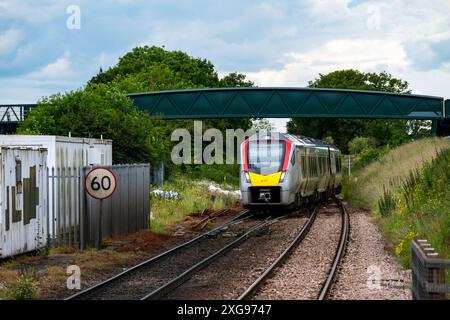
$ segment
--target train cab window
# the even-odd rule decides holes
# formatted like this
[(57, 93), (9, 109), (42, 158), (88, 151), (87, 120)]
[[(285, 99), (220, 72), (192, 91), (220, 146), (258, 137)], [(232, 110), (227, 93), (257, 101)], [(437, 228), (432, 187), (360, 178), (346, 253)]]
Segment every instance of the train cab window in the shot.
[(254, 173), (267, 175), (268, 174), (272, 174), (281, 171), (282, 166), (284, 158), (285, 146), (284, 142), (276, 141), (255, 141), (249, 143), (248, 151), (249, 171)]
[(291, 164), (294, 165), (295, 165), (296, 158), (296, 154), (298, 150), (296, 148), (292, 154), (291, 159)]

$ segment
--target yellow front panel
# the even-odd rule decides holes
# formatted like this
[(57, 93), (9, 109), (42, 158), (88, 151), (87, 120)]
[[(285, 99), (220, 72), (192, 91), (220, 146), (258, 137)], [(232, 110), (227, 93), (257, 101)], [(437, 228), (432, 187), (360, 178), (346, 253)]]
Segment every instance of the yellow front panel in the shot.
[(262, 175), (250, 172), (249, 173), (250, 179), (252, 186), (278, 186), (279, 180), (280, 180), (281, 172), (279, 172), (272, 174), (266, 175)]

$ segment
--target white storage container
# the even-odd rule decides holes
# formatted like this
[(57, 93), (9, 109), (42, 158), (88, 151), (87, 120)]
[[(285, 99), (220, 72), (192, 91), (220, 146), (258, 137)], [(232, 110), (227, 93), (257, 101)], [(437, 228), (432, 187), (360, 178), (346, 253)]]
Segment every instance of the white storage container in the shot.
[(112, 165), (112, 140), (104, 139), (82, 138), (58, 136), (30, 135), (0, 135), (0, 145), (12, 147), (38, 147), (47, 148), (48, 152), (48, 158), (47, 167), (51, 168), (74, 167), (82, 167), (88, 165)]
[(0, 147), (0, 257), (2, 258), (34, 250), (46, 244), (48, 227), (47, 224), (47, 189), (46, 172), (47, 152), (45, 148), (16, 148)]
[[(49, 205), (49, 236), (53, 237), (58, 234), (57, 227), (69, 226), (70, 217), (74, 219), (76, 224), (79, 222), (76, 215), (72, 217), (71, 211), (68, 208), (54, 212), (53, 207), (58, 208), (60, 199), (71, 199), (71, 203), (70, 207), (74, 208), (76, 206), (75, 199), (75, 194), (76, 190), (57, 185), (53, 188), (52, 167), (56, 176), (63, 174), (62, 168), (66, 168), (64, 175), (67, 176), (67, 168), (81, 168), (88, 165), (112, 165), (112, 140), (104, 139), (83, 138), (58, 136), (28, 135), (0, 135), (0, 145), (11, 147), (44, 148), (48, 149), (47, 166), (49, 169), (49, 178), (48, 189), (49, 187), (48, 203), (53, 204), (53, 190), (55, 190), (56, 205)], [(60, 221), (57, 221), (58, 217)]]

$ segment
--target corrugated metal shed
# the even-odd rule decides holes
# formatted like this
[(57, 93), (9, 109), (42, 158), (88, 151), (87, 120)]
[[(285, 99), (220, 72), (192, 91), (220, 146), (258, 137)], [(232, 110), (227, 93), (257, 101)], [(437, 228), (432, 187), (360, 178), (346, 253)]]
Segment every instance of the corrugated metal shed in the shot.
[(46, 172), (47, 152), (45, 148), (15, 148), (1, 147), (0, 154), (0, 257), (6, 257), (34, 250), (46, 243), (47, 237), (47, 182)]
[(87, 165), (112, 165), (112, 140), (106, 139), (81, 138), (75, 137), (36, 135), (0, 135), (0, 145), (12, 147), (40, 147), (48, 149), (47, 167), (51, 168), (74, 167), (80, 168)]
[[(47, 163), (46, 165), (50, 171), (54, 168), (57, 175), (65, 175), (69, 180), (67, 168), (81, 168), (88, 165), (101, 165), (105, 166), (112, 165), (112, 140), (106, 139), (83, 138), (75, 137), (32, 135), (0, 135), (0, 145), (9, 147), (46, 148), (48, 152)], [(53, 198), (53, 191), (48, 194), (48, 203), (59, 203), (60, 199), (67, 201), (69, 198), (71, 203), (70, 207), (74, 207), (76, 198), (73, 193), (77, 191), (68, 187), (66, 183), (53, 187), (54, 179), (50, 173), (49, 178), (48, 189), (54, 191), (55, 201)], [(70, 220), (70, 212), (69, 207), (65, 210), (60, 209), (61, 212), (53, 212), (58, 210), (58, 206), (49, 206), (49, 233), (50, 237), (55, 236), (55, 230), (58, 224), (65, 224), (67, 227)], [(60, 221), (57, 220), (59, 216)]]

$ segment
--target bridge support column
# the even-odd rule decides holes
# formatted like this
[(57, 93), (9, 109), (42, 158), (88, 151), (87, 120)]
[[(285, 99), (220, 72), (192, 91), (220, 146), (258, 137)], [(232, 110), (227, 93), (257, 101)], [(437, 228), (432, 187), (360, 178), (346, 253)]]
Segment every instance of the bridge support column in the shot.
[(432, 129), (432, 134), (438, 136), (450, 136), (450, 119), (444, 119), (442, 120), (433, 120)]

